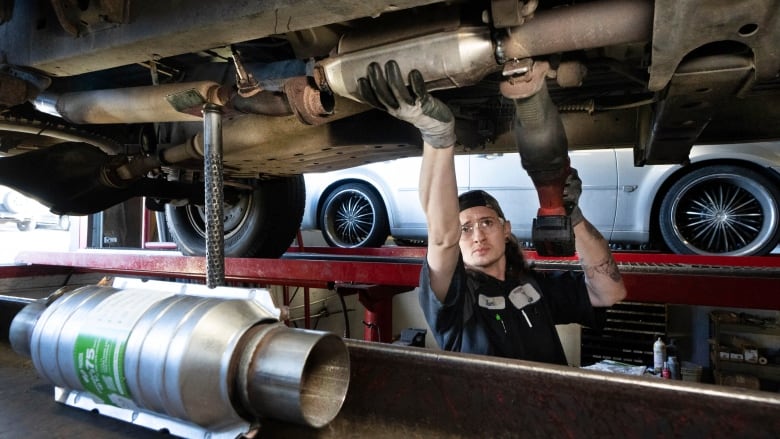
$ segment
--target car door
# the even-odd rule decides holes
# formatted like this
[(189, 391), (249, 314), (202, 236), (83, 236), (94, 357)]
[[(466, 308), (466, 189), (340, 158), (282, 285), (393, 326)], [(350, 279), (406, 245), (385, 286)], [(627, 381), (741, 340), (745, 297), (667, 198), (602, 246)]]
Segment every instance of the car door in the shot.
[[(482, 189), (492, 194), (499, 202), (507, 217), (511, 221), (513, 233), (522, 241), (531, 241), (532, 221), (536, 216), (539, 205), (538, 197), (532, 181), (520, 164), (519, 153), (499, 153), (475, 155), (471, 156), (469, 189)], [(610, 239), (615, 217), (617, 197), (617, 166), (614, 148), (570, 151), (571, 165), (577, 169), (583, 182), (583, 192), (580, 199), (580, 206), (587, 219), (601, 231), (605, 238)]]
[[(392, 234), (395, 238), (404, 239), (427, 239), (427, 223), (425, 215), (420, 204), (419, 191), (419, 183), (421, 160), (420, 156), (411, 158), (400, 159), (369, 166), (374, 166), (376, 172), (375, 185), (378, 186), (388, 207), (389, 222)], [(457, 155), (454, 159), (457, 183), (460, 191), (464, 191), (468, 188), (469, 176), (469, 158), (465, 155)]]

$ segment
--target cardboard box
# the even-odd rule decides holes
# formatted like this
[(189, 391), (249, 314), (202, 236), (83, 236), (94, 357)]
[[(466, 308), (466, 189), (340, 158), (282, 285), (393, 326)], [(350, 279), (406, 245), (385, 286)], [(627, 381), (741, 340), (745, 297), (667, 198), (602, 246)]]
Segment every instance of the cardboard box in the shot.
[(756, 390), (760, 390), (760, 382), (758, 378), (754, 376), (741, 374), (724, 374), (719, 375), (718, 384), (722, 385)]
[(729, 361), (741, 362), (744, 361), (744, 355), (743, 353), (731, 352), (729, 357)]
[(754, 364), (758, 363), (759, 353), (758, 355), (758, 350), (755, 348), (749, 347), (751, 348), (745, 348), (743, 355), (744, 355), (744, 361), (748, 363), (752, 363)]

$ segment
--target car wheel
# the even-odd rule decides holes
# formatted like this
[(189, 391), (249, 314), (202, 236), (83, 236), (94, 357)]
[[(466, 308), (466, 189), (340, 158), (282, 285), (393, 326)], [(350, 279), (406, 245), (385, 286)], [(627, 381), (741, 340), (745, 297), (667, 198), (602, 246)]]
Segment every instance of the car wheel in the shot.
[(673, 252), (683, 254), (717, 255), (732, 256), (764, 255), (772, 251), (780, 240), (779, 217), (780, 192), (771, 181), (755, 171), (737, 166), (720, 165), (702, 168), (687, 174), (670, 187), (663, 200), (660, 210), (660, 227), (664, 241)]
[[(295, 238), (300, 226), (304, 209), (305, 191), (303, 175), (292, 177), (258, 181), (254, 189), (240, 192), (235, 196), (228, 197), (226, 192), (224, 211), (224, 256), (229, 257), (244, 257), (277, 258), (285, 253)], [(182, 253), (189, 256), (203, 256), (206, 252), (206, 239), (205, 208), (201, 206), (189, 205), (178, 207), (168, 204), (165, 209), (166, 221), (172, 238)]]
[(15, 191), (10, 191), (5, 194), (4, 200), (3, 198), (2, 202), (3, 206), (8, 212), (13, 213), (21, 213), (29, 209), (31, 205), (31, 201), (25, 196)]
[(326, 198), (320, 211), (319, 223), (325, 240), (330, 246), (345, 248), (370, 247), (379, 247), (384, 244), (389, 234), (387, 214), (382, 200), (370, 186), (360, 183), (349, 183), (336, 188)]
[(61, 215), (58, 220), (58, 226), (60, 230), (67, 231), (70, 229), (71, 223), (68, 215)]
[(17, 229), (20, 231), (30, 231), (35, 229), (36, 227), (36, 222), (33, 220), (27, 220), (23, 221), (17, 222)]

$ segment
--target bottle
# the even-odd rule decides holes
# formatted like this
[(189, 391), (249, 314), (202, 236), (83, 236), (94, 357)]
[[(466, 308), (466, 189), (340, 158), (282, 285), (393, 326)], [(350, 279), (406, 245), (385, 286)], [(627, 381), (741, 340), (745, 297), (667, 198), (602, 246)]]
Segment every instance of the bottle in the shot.
[(653, 369), (656, 374), (661, 374), (664, 364), (666, 360), (666, 347), (660, 336), (656, 341), (653, 346)]
[(670, 371), (670, 378), (673, 380), (680, 380), (680, 366), (678, 362), (677, 357), (669, 354), (669, 351), (667, 351), (668, 357), (667, 364), (668, 362), (668, 367)]
[(663, 365), (662, 373), (661, 375), (663, 379), (671, 379), (671, 375), (670, 370), (668, 363), (669, 362), (664, 362)]

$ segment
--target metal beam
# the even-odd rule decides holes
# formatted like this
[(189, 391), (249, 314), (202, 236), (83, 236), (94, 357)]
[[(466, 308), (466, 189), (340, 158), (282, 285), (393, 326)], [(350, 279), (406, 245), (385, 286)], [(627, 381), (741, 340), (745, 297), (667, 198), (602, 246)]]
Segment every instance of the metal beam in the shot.
[(348, 340), (351, 365), (350, 388), (339, 416), (324, 429), (315, 431), (270, 421), (262, 424), (260, 435), (271, 437), (339, 438), (343, 437), (498, 438), (620, 437), (629, 438), (651, 437), (776, 438), (780, 428), (780, 395), (697, 383), (626, 376), (553, 365)]
[[(628, 292), (627, 301), (780, 310), (780, 257), (724, 257), (623, 253), (615, 253), (615, 258), (622, 273)], [(225, 258), (225, 280), (231, 282), (250, 282), (264, 284), (330, 288), (336, 283), (349, 283), (407, 287), (411, 290), (418, 285), (419, 273), (425, 248), (395, 248), (385, 249), (349, 249), (307, 248), (308, 252), (296, 251), (288, 253), (285, 259), (265, 259)], [(64, 253), (56, 252), (21, 252), (17, 257), (17, 263), (71, 267), (79, 270), (137, 276), (195, 279), (205, 279), (205, 258), (181, 256), (172, 252), (93, 250)], [(534, 252), (527, 252), (527, 257), (541, 269), (578, 269), (576, 257), (562, 260), (538, 257)]]
[(55, 76), (68, 76), (147, 61), (159, 57), (166, 57), (220, 47), (233, 42), (244, 41), (367, 17), (375, 17), (387, 12), (433, 3), (435, 0), (401, 0), (390, 3), (380, 0), (343, 0), (323, 2), (310, 0), (274, 1), (266, 0), (237, 2), (205, 0), (190, 0), (186, 2), (174, 1), (132, 1), (128, 22), (104, 22), (93, 30), (83, 28), (77, 38), (63, 30), (48, 2), (24, 1), (16, 2), (12, 19), (0, 27), (0, 40), (11, 64), (31, 66)]

